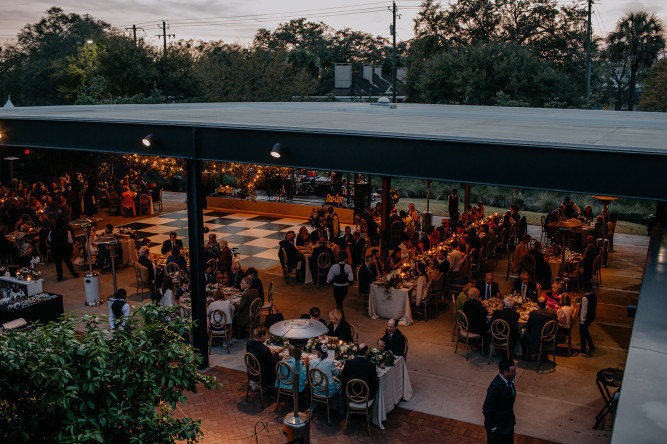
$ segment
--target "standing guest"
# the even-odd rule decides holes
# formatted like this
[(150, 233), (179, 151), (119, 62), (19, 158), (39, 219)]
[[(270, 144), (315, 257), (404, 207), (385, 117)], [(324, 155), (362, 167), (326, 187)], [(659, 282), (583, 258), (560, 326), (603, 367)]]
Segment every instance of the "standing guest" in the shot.
[(326, 320), (321, 317), (321, 312), (319, 307), (315, 306), (310, 309), (308, 314), (303, 314), (299, 317), (302, 319), (309, 319), (313, 320), (322, 322), (326, 327), (327, 324)]
[(457, 189), (453, 189), (451, 193), (448, 197), (448, 210), (450, 222), (458, 220), (458, 216), (460, 200)]
[(330, 321), (328, 325), (328, 336), (341, 340), (345, 342), (352, 342), (353, 339), (350, 326), (344, 318), (340, 311), (335, 309), (329, 313), (329, 317)]
[(548, 262), (545, 260), (544, 255), (541, 250), (541, 244), (539, 241), (535, 241), (532, 249), (531, 249), (526, 253), (532, 256), (535, 261), (535, 276), (536, 282), (540, 284), (548, 282), (551, 280), (551, 269)]
[(111, 329), (124, 329), (126, 322), (126, 318), (130, 316), (130, 306), (126, 300), (127, 293), (126, 290), (121, 288), (116, 291), (113, 296), (115, 300), (110, 307), (109, 323)]
[(233, 257), (231, 249), (229, 248), (228, 241), (223, 239), (219, 243), (221, 252), (219, 258), (219, 268), (229, 277), (231, 274), (232, 257)]
[(530, 281), (530, 277), (529, 272), (525, 271), (520, 274), (520, 278), (514, 284), (512, 289), (512, 293), (518, 293), (522, 299), (530, 299), (536, 301), (538, 296), (541, 291), (541, 286)]
[(375, 211), (373, 207), (368, 208), (367, 212), (363, 214), (362, 218), (366, 221), (368, 231), (368, 235), (371, 243), (371, 245), (377, 245), (379, 242), (379, 230), (374, 218)]
[(236, 261), (231, 264), (231, 272), (229, 278), (229, 286), (234, 287), (240, 290), (241, 286), (241, 281), (246, 275), (244, 271), (242, 270), (240, 262)]
[(304, 226), (301, 226), (299, 230), (298, 236), (296, 238), (296, 245), (297, 247), (301, 246), (305, 246), (308, 242), (310, 242), (308, 229)]
[(515, 348), (519, 335), (518, 321), (520, 317), (518, 313), (512, 308), (514, 304), (514, 299), (510, 297), (505, 297), (503, 301), (504, 309), (494, 310), (489, 324), (491, 325), (496, 319), (501, 319), (508, 323), (510, 329), (509, 334), (509, 349), (511, 354)]
[(344, 246), (351, 242), (353, 243), (354, 241), (353, 235), (350, 226), (345, 226), (343, 235), (340, 239), (339, 241), (339, 245)]
[(125, 210), (126, 214), (131, 210), (132, 212), (132, 216), (136, 216), (135, 200), (134, 200), (136, 196), (134, 192), (133, 192), (126, 186), (124, 186), (122, 194), (121, 193), (122, 199), (122, 206)]
[(155, 278), (156, 274), (155, 265), (152, 261), (149, 248), (145, 246), (142, 246), (139, 251), (138, 263), (143, 266), (147, 268), (148, 272), (148, 279), (150, 284), (154, 289), (155, 282)]
[(476, 287), (480, 292), (482, 300), (486, 300), (491, 298), (500, 297), (500, 291), (499, 284), (494, 281), (494, 273), (486, 273), (484, 280), (481, 280), (476, 283)]
[[(237, 313), (236, 320), (237, 330), (240, 337), (243, 332), (247, 331), (251, 323), (250, 312), (251, 305), (255, 300), (259, 299), (259, 294), (256, 289), (251, 288), (252, 282), (252, 277), (246, 275), (241, 282), (241, 289), (243, 292), (240, 301), (234, 306)], [(255, 321), (259, 321), (257, 318)]]
[(404, 356), (405, 350), (405, 338), (401, 331), (397, 327), (397, 323), (396, 319), (388, 319), (387, 328), (383, 337), (378, 339), (377, 343), (380, 347), (384, 347), (384, 349), (392, 351), (395, 356)]
[(565, 197), (563, 203), (562, 201), (561, 207), (566, 218), (569, 219), (578, 216), (581, 212), (580, 208), (572, 201), (571, 201), (570, 197)]
[(67, 203), (66, 198), (63, 196), (60, 197), (59, 210), (59, 219), (65, 220), (64, 221), (67, 226), (71, 220), (71, 208)]
[(581, 307), (579, 324), (580, 328), (581, 352), (590, 356), (595, 351), (596, 347), (594, 346), (592, 338), (589, 331), (589, 327), (595, 319), (596, 315), (597, 298), (591, 282), (585, 282), (583, 285), (583, 290), (585, 293), (581, 301)]
[(258, 360), (260, 367), (261, 381), (257, 381), (263, 387), (272, 387), (276, 379), (275, 367), (280, 358), (278, 353), (272, 353), (270, 349), (265, 345), (268, 333), (268, 329), (264, 326), (259, 326), (253, 330), (253, 339), (246, 343), (246, 352), (251, 354)]
[(346, 393), (347, 384), (353, 379), (360, 379), (368, 385), (369, 391), (368, 396), (369, 400), (374, 399), (377, 389), (377, 376), (376, 365), (371, 362), (366, 358), (368, 351), (368, 345), (361, 343), (358, 347), (357, 356), (353, 359), (346, 361), (341, 376), (341, 381), (343, 393)]
[(361, 235), (360, 231), (356, 230), (353, 234), (353, 244), (351, 248), (352, 258), (352, 264), (355, 269), (362, 264), (365, 255), (366, 247), (366, 241)]
[(55, 227), (52, 228), (48, 236), (47, 240), (50, 246), (56, 266), (57, 276), (57, 281), (62, 281), (63, 277), (63, 272), (62, 263), (64, 262), (74, 278), (78, 278), (79, 274), (74, 269), (71, 259), (73, 252), (73, 241), (71, 232), (67, 229), (66, 224), (63, 218), (59, 218), (56, 222)]
[(335, 300), (337, 309), (344, 314), (343, 302), (348, 292), (348, 288), (354, 279), (351, 266), (349, 264), (345, 264), (347, 257), (347, 253), (343, 252), (339, 252), (338, 263), (333, 265), (329, 270), (327, 277), (327, 283), (333, 283), (333, 293)]
[(357, 278), (358, 276), (358, 291), (360, 294), (369, 295), (371, 283), (378, 277), (376, 276), (373, 267), (375, 261), (372, 255), (366, 256), (364, 264), (359, 267)]
[(172, 251), (175, 246), (183, 247), (183, 244), (181, 240), (177, 238), (177, 233), (175, 232), (171, 232), (169, 236), (171, 237), (169, 239), (164, 241), (161, 249), (161, 253), (162, 255), (166, 255), (169, 251)]
[(522, 339), (524, 342), (524, 352), (526, 353), (526, 357), (529, 358), (527, 350), (528, 348), (537, 354), (541, 341), (542, 329), (546, 323), (553, 320), (557, 321), (557, 315), (555, 311), (546, 307), (546, 299), (544, 296), (540, 296), (537, 301), (538, 309), (530, 312), (526, 326), (526, 330)]
[(486, 397), (483, 405), (484, 425), (487, 435), (487, 444), (497, 444), (514, 443), (514, 426), (516, 422), (513, 407), (516, 397), (516, 392), (514, 384), (514, 380), (516, 376), (516, 367), (514, 361), (503, 359), (499, 362), (499, 373), (493, 380), (488, 388)]

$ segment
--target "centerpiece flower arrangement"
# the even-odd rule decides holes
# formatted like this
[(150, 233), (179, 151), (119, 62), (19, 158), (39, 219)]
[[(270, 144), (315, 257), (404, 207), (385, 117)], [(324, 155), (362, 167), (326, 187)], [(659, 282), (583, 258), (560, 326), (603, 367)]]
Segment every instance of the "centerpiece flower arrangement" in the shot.
[(389, 195), (391, 202), (394, 205), (398, 204), (400, 200), (400, 196), (399, 191), (395, 188), (390, 188)]
[(130, 227), (119, 227), (118, 230), (120, 234), (124, 234), (130, 236), (130, 238), (135, 240), (137, 239), (137, 235), (135, 231)]
[(289, 341), (283, 337), (274, 335), (270, 335), (268, 339), (267, 340), (267, 344), (281, 347), (286, 348), (289, 346)]
[(326, 207), (314, 207), (309, 218), (309, 222), (313, 228), (317, 228), (322, 227), (327, 228), (333, 224), (332, 215), (328, 212)]
[(368, 359), (376, 364), (376, 366), (382, 368), (394, 366), (396, 358), (392, 351), (384, 349), (376, 348), (371, 348), (368, 353)]
[(16, 273), (16, 278), (22, 280), (27, 280), (29, 277), (31, 280), (36, 279), (41, 279), (41, 272), (30, 268), (25, 267), (21, 267)]
[(335, 354), (335, 359), (351, 359), (357, 356), (357, 349), (356, 344), (344, 342), (327, 336), (321, 336), (316, 338), (310, 338), (307, 343), (305, 349), (311, 353), (315, 353), (315, 347), (318, 343), (326, 345), (328, 350), (333, 350)]
[(393, 288), (397, 288), (401, 286), (403, 282), (403, 278), (400, 273), (396, 272), (392, 272), (387, 274), (380, 280), (379, 285), (385, 289), (389, 294), (389, 290)]

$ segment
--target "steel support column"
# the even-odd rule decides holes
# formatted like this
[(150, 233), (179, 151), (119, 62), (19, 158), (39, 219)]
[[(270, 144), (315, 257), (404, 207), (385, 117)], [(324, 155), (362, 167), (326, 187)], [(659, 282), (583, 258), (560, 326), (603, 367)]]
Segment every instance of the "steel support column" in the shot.
[[(205, 368), (209, 365), (208, 354), (207, 321), (206, 316), (206, 300), (204, 278), (203, 221), (203, 211), (201, 200), (198, 196), (198, 190), (201, 190), (202, 178), (202, 161), (198, 160), (186, 159), (187, 181), (186, 187), (187, 195), (188, 232), (190, 255), (190, 289), (192, 305), (192, 319), (195, 323), (193, 334), (195, 348), (199, 353), (202, 359), (200, 367)], [(197, 136), (196, 129), (193, 129), (193, 153), (197, 151)]]
[(381, 219), (381, 253), (383, 258), (387, 258), (389, 254), (389, 247), (391, 232), (391, 228), (389, 220), (392, 205), (391, 202), (390, 192), (391, 182), (391, 177), (387, 176), (382, 176), (382, 214), (380, 215)]

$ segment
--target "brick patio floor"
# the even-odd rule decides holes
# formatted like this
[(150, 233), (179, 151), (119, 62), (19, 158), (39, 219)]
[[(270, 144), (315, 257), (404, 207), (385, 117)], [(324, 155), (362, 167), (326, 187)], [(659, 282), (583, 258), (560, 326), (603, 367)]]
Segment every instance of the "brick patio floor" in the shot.
[[(215, 376), (224, 387), (213, 391), (203, 389), (196, 394), (188, 393), (186, 404), (180, 407), (179, 417), (186, 416), (196, 419), (202, 419), (202, 428), (205, 434), (202, 443), (231, 443), (235, 444), (260, 443), (283, 444), (282, 419), (291, 410), (289, 401), (281, 404), (279, 411), (275, 413), (275, 392), (265, 395), (265, 408), (261, 410), (258, 392), (251, 392), (247, 404), (245, 398), (247, 379), (245, 372), (218, 367), (207, 370), (207, 375)], [(311, 444), (371, 443), (395, 443), (416, 444), (439, 443), (478, 443), (487, 442), (484, 427), (399, 408), (395, 409), (387, 415), (384, 431), (371, 424), (371, 437), (368, 436), (364, 418), (356, 415), (350, 418), (347, 435), (343, 431), (345, 419), (332, 411), (331, 425), (327, 425), (325, 408), (320, 405), (313, 416), (311, 427)], [(516, 434), (515, 443), (522, 444), (548, 442)], [(258, 432), (255, 440), (255, 427)]]

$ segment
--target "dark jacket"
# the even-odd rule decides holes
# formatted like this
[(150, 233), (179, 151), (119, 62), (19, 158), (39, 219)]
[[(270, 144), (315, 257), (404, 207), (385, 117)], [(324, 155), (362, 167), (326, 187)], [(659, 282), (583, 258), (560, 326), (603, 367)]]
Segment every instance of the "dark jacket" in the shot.
[(279, 355), (273, 355), (268, 347), (260, 341), (253, 339), (246, 343), (246, 351), (256, 357), (260, 363), (261, 381), (261, 386), (270, 387), (274, 385), (276, 377), (275, 370), (275, 365), (280, 359)]
[(390, 339), (388, 331), (386, 329), (384, 336), (377, 341), (382, 340), (385, 344), (384, 349), (392, 351), (395, 356), (403, 356), (405, 351), (405, 337), (399, 329), (396, 329)]
[(296, 267), (298, 263), (303, 259), (301, 254), (292, 243), (286, 240), (284, 240), (279, 242), (280, 248), (283, 248), (285, 250), (287, 259), (287, 265), (290, 271)]
[[(478, 297), (482, 300), (483, 300), (487, 299), (486, 290), (486, 282), (484, 279), (479, 281), (476, 283), (476, 287), (480, 292), (480, 296)], [(493, 282), (491, 286), (491, 297), (495, 297), (499, 294), (500, 290), (499, 288), (499, 284), (495, 282)]]
[(351, 329), (348, 323), (343, 318), (338, 325), (338, 326), (334, 332), (334, 325), (331, 321), (328, 325), (329, 332), (327, 334), (328, 336), (335, 337), (345, 342), (352, 342), (352, 336)]
[(344, 395), (346, 392), (347, 383), (353, 379), (361, 379), (369, 386), (369, 399), (374, 399), (377, 389), (377, 372), (375, 364), (374, 364), (363, 357), (356, 357), (356, 358), (346, 361), (340, 378)]
[(240, 289), (240, 284), (243, 278), (247, 275), (245, 273), (242, 269), (237, 273), (231, 273), (229, 279), (229, 286), (234, 287), (238, 289)]
[(163, 242), (162, 248), (161, 246), (161, 254), (165, 255), (168, 252), (172, 250), (174, 245), (179, 246), (182, 250), (183, 244), (181, 240), (180, 239), (176, 239), (173, 246), (171, 240), (172, 239), (168, 239)]
[(484, 423), (485, 428), (489, 431), (494, 428), (497, 428), (497, 433), (504, 435), (512, 435), (514, 432), (515, 418), (513, 410), (515, 395), (503, 380), (499, 374), (494, 379), (487, 390), (487, 394), (483, 405)]
[(538, 352), (541, 339), (542, 329), (546, 323), (552, 320), (557, 320), (557, 314), (553, 309), (542, 308), (531, 312), (530, 312), (524, 335), (526, 346), (536, 353)]
[(153, 283), (155, 280), (155, 271), (153, 265), (153, 264), (148, 257), (144, 256), (139, 256), (138, 263), (148, 269), (148, 273), (149, 283)]
[(463, 305), (463, 311), (468, 319), (468, 328), (471, 333), (475, 333), (481, 335), (485, 335), (489, 329), (486, 320), (487, 312), (480, 300), (476, 299), (470, 299)]
[[(528, 282), (527, 287), (526, 296), (530, 299), (536, 301), (538, 296), (537, 291), (536, 284), (532, 282)], [(520, 278), (513, 283), (512, 292), (515, 292), (521, 294), (522, 286), (522, 282)]]
[(377, 276), (376, 277), (373, 268), (369, 268), (365, 263), (359, 268), (357, 279), (358, 278), (359, 285), (358, 292), (364, 294), (369, 294), (370, 290), (370, 286)]
[(243, 294), (240, 301), (236, 306), (235, 313), (237, 328), (238, 326), (239, 331), (248, 330), (250, 323), (250, 307), (253, 301), (260, 298), (257, 290), (252, 288), (248, 288)]

